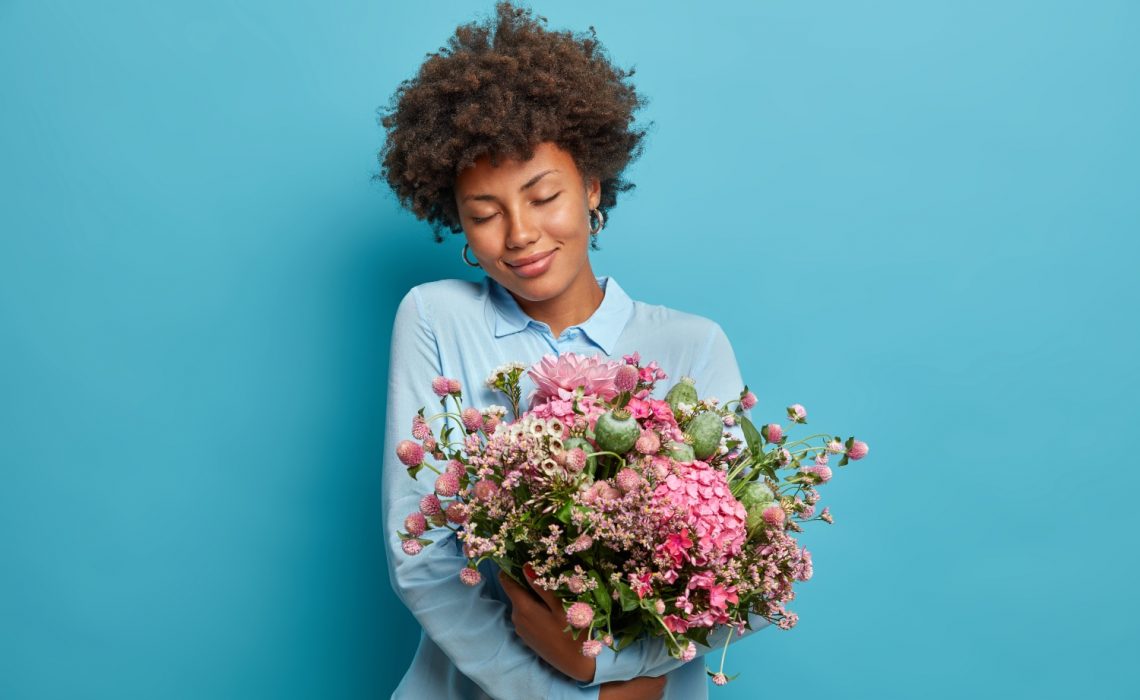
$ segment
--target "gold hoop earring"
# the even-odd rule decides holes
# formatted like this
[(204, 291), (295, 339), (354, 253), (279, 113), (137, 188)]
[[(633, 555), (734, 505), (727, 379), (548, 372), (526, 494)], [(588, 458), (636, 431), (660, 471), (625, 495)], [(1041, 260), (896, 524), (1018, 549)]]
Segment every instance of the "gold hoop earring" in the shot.
[[(605, 217), (599, 208), (595, 208), (589, 211), (589, 233), (595, 237), (605, 225)], [(596, 215), (597, 221), (597, 226), (594, 225), (594, 219)]]
[(480, 263), (476, 261), (477, 262), (471, 262), (467, 257), (467, 253), (469, 249), (469, 244), (465, 244), (461, 252), (461, 256), (464, 262), (469, 266), (476, 267), (480, 267)]

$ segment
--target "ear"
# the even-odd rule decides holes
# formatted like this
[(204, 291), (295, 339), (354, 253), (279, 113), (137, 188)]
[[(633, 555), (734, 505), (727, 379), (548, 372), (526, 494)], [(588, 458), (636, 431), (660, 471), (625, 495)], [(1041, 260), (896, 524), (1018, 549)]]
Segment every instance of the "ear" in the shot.
[(591, 176), (586, 178), (586, 191), (589, 209), (597, 208), (600, 204), (601, 192), (601, 185), (600, 180), (596, 177)]

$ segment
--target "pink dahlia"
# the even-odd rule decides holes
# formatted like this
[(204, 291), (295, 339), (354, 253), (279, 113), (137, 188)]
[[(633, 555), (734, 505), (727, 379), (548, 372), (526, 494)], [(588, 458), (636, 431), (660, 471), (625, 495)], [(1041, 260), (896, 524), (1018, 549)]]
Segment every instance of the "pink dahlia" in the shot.
[(570, 625), (577, 629), (583, 629), (589, 626), (592, 621), (594, 616), (594, 612), (591, 606), (582, 602), (575, 602), (567, 609), (566, 618)]
[(584, 393), (595, 395), (604, 400), (610, 400), (618, 394), (615, 382), (618, 369), (622, 367), (621, 363), (605, 360), (599, 355), (587, 357), (571, 353), (557, 355), (547, 354), (527, 371), (537, 388), (529, 397), (530, 407), (555, 399), (567, 401), (572, 399), (577, 388), (582, 386)]

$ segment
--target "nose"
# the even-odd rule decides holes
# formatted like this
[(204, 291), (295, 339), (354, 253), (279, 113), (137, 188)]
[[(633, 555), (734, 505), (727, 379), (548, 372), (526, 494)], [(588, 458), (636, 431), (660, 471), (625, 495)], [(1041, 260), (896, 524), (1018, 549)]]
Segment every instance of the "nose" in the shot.
[(508, 229), (506, 239), (506, 247), (524, 249), (537, 240), (540, 236), (532, 213), (527, 212), (525, 205), (514, 209), (508, 220)]

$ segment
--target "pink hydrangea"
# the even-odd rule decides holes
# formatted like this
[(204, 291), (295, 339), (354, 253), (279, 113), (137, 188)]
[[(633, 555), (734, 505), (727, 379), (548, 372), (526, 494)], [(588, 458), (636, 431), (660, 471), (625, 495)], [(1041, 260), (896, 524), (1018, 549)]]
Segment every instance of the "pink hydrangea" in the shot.
[(654, 490), (654, 500), (659, 503), (666, 503), (681, 510), (685, 521), (696, 537), (697, 561), (722, 562), (739, 554), (746, 538), (746, 509), (733, 497), (728, 485), (725, 473), (698, 460), (688, 463), (676, 463), (673, 471)]
[(547, 354), (527, 371), (537, 387), (528, 399), (532, 407), (553, 399), (571, 400), (579, 386), (583, 387), (584, 393), (596, 395), (604, 400), (612, 399), (618, 392), (615, 383), (616, 374), (622, 363), (605, 360), (599, 355), (588, 357), (571, 353), (564, 353), (559, 355)]

